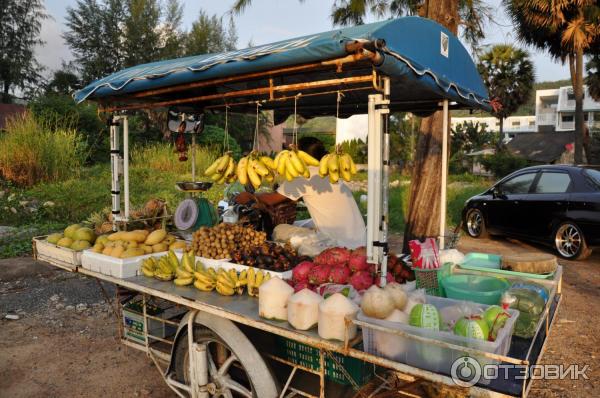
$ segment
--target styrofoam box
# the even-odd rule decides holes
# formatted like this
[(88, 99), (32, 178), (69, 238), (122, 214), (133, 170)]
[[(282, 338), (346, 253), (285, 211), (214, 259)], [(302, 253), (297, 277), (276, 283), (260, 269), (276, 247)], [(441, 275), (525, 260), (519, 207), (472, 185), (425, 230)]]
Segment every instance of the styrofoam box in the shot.
[[(364, 347), (366, 352), (429, 371), (449, 374), (454, 360), (468, 355), (462, 351), (433, 345), (389, 333), (374, 330), (363, 326), (362, 328)], [(449, 331), (436, 331), (388, 321), (367, 317), (360, 311), (356, 317), (360, 321), (371, 323), (391, 329), (399, 329), (409, 334), (437, 340), (456, 345), (468, 347), (490, 353), (505, 355), (509, 352), (512, 336), (519, 311), (513, 309), (509, 309), (510, 318), (499, 332), (494, 342), (474, 339), (456, 335)], [(460, 306), (466, 304), (475, 311), (479, 309), (484, 310), (490, 306), (486, 305), (432, 296), (426, 296), (426, 302), (433, 305), (441, 312), (442, 322), (447, 325), (449, 321), (456, 321), (460, 316)], [(482, 356), (473, 356), (481, 365), (498, 363), (499, 362)], [(490, 380), (481, 380), (484, 384)]]
[(165, 256), (167, 252), (154, 253), (125, 259), (117, 258), (93, 252), (90, 250), (85, 250), (82, 255), (81, 259), (82, 267), (89, 270), (103, 274), (119, 278), (128, 278), (140, 274), (141, 261), (150, 257), (160, 257)]
[(43, 261), (47, 258), (52, 260), (56, 260), (67, 265), (77, 266), (81, 264), (82, 251), (75, 251), (69, 248), (61, 247), (46, 241), (47, 236), (41, 236), (39, 237), (34, 237), (38, 259)]
[[(196, 256), (195, 261), (200, 261), (206, 267), (211, 267), (216, 269), (221, 268), (225, 270), (234, 269), (239, 272), (246, 270), (251, 267), (244, 265), (230, 262), (228, 259), (212, 259)], [(268, 270), (261, 270), (268, 273), (272, 276), (276, 276), (282, 279), (290, 279), (292, 276), (292, 271), (279, 272)], [(182, 256), (182, 251), (175, 251), (175, 253), (180, 260)], [(253, 267), (258, 270), (260, 268)]]

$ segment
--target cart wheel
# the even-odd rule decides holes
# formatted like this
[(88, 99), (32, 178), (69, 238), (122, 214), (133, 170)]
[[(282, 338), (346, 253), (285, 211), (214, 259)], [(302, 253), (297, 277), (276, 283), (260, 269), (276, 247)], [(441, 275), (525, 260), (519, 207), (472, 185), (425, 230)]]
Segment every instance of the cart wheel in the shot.
[[(227, 398), (240, 397), (257, 398), (277, 396), (277, 387), (269, 370), (260, 355), (246, 338), (242, 335), (247, 344), (245, 348), (235, 351), (220, 337), (209, 329), (197, 325), (194, 330), (194, 341), (198, 343), (204, 343), (207, 349), (209, 378), (208, 390), (211, 397), (222, 397)], [(175, 349), (175, 368), (176, 380), (189, 385), (190, 381), (189, 372), (189, 357), (187, 331), (184, 331), (178, 340)]]

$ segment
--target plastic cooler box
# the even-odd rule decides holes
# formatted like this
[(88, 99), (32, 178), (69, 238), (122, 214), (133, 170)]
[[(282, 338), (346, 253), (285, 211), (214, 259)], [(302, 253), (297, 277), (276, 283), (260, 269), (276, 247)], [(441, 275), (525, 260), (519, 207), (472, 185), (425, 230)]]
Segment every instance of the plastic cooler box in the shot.
[(161, 257), (167, 255), (167, 252), (155, 253), (139, 256), (123, 259), (109, 256), (93, 252), (90, 250), (84, 250), (81, 260), (83, 268), (106, 275), (107, 275), (119, 278), (128, 278), (140, 274), (140, 267), (143, 260), (150, 257)]
[[(376, 330), (363, 326), (362, 328), (364, 347), (366, 352), (422, 369), (438, 373), (450, 374), (453, 362), (459, 358), (469, 355), (459, 349), (447, 348)], [(357, 316), (357, 320), (392, 329), (401, 330), (409, 334), (445, 342), (455, 345), (467, 347), (494, 354), (505, 355), (509, 352), (512, 335), (520, 311), (509, 309), (510, 318), (499, 332), (494, 342), (474, 339), (456, 335), (449, 331), (435, 331), (368, 317), (360, 311)], [(473, 311), (486, 309), (490, 306), (481, 304), (431, 296), (427, 296), (426, 302), (433, 305), (441, 312), (442, 324), (446, 326), (449, 319), (455, 320), (460, 317), (458, 306), (467, 304)], [(482, 365), (499, 363), (499, 362), (482, 356), (471, 356)]]

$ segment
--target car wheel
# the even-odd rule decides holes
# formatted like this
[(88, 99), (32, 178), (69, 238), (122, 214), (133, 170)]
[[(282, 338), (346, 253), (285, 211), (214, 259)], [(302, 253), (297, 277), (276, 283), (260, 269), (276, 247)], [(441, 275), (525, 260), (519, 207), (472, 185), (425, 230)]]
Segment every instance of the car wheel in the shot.
[(582, 260), (588, 257), (592, 251), (587, 246), (584, 235), (580, 229), (575, 223), (569, 222), (564, 222), (555, 229), (554, 240), (555, 248), (560, 256), (563, 258), (571, 260)]
[(466, 223), (465, 227), (466, 231), (471, 237), (476, 238), (484, 238), (488, 237), (488, 235), (483, 214), (480, 209), (471, 209), (467, 214), (466, 219)]

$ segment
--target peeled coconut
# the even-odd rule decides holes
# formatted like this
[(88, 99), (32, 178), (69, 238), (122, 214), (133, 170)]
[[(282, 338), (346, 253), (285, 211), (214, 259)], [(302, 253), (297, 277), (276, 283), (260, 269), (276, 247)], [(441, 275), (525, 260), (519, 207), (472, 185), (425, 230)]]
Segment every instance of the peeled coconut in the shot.
[[(318, 333), (321, 338), (328, 339), (334, 339), (344, 341), (346, 334), (346, 323), (345, 318), (355, 319), (359, 307), (352, 301), (340, 293), (335, 293), (323, 301), (319, 304), (318, 319)], [(348, 325), (347, 338), (351, 339), (356, 336), (357, 328), (355, 324), (351, 322)]]
[(385, 319), (394, 311), (395, 307), (394, 302), (391, 295), (385, 290), (373, 285), (363, 295), (361, 303), (361, 308), (364, 314), (369, 317), (381, 319)]
[(394, 309), (392, 313), (386, 318), (385, 317), (385, 321), (392, 322), (408, 324), (409, 322), (409, 318), (408, 314), (398, 309)]
[(404, 290), (401, 285), (395, 282), (386, 284), (384, 290), (388, 292), (392, 299), (396, 308), (400, 310), (404, 310), (408, 299), (408, 296)]
[(288, 321), (295, 329), (302, 330), (307, 330), (317, 325), (318, 321), (319, 304), (323, 301), (323, 298), (318, 294), (306, 288), (305, 288), (291, 296), (288, 301), (287, 314)]
[(290, 296), (294, 293), (294, 289), (287, 283), (278, 277), (274, 277), (263, 283), (259, 288), (259, 316), (264, 318), (278, 320), (287, 320), (287, 303)]

